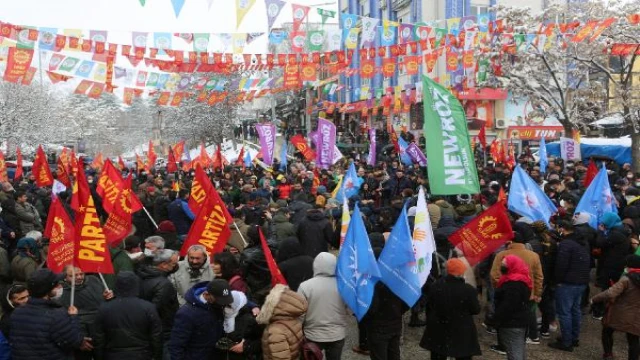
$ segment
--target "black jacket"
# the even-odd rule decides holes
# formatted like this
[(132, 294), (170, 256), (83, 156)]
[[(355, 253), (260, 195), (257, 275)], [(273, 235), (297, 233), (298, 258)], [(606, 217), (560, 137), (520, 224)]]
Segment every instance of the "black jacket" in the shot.
[(314, 209), (308, 211), (306, 216), (299, 225), (297, 231), (297, 236), (303, 250), (304, 254), (314, 258), (321, 252), (327, 252), (329, 243), (337, 247), (338, 244), (333, 243), (335, 240), (335, 234), (332, 226), (328, 219), (321, 210)]
[[(306, 216), (307, 210), (313, 209), (313, 206), (306, 202), (302, 200), (298, 200), (296, 199), (289, 204), (288, 208), (291, 214), (290, 222), (296, 226), (300, 224)], [(305, 196), (301, 196), (300, 198), (305, 198)]]
[(385, 285), (381, 282), (378, 282), (375, 287), (373, 298), (369, 309), (366, 315), (362, 318), (361, 323), (373, 332), (380, 334), (389, 334), (400, 335), (402, 331), (402, 323), (403, 315), (409, 308), (404, 301), (397, 296)]
[(142, 359), (161, 359), (162, 349), (162, 325), (155, 306), (151, 303), (137, 297), (140, 289), (139, 280), (133, 273), (123, 275), (131, 278), (124, 282), (130, 286), (126, 288), (116, 288), (115, 293), (115, 298), (101, 305), (96, 316), (94, 346), (97, 360)]
[(476, 290), (471, 286), (465, 283), (464, 279), (450, 276), (446, 276), (435, 283), (430, 287), (427, 296), (427, 325), (420, 343), (421, 347), (441, 355), (458, 358), (476, 356), (481, 355), (478, 338), (473, 316), (479, 314), (481, 308), (478, 299)]
[(208, 282), (200, 282), (187, 291), (185, 298), (186, 304), (181, 307), (177, 312), (174, 326), (172, 331), (169, 345), (169, 349), (172, 360), (203, 360), (212, 359), (215, 352), (215, 343), (224, 335), (223, 326), (224, 316), (221, 307), (217, 307), (200, 301), (199, 297), (206, 289)]
[(622, 274), (625, 266), (625, 257), (631, 253), (630, 239), (625, 229), (621, 227), (615, 227), (606, 235), (600, 231), (596, 240), (596, 245), (603, 250), (598, 265), (599, 269), (597, 279), (597, 285), (602, 288), (608, 288), (610, 285), (610, 281), (617, 282)]
[(262, 304), (270, 288), (271, 280), (270, 272), (264, 254), (260, 245), (254, 245), (252, 244), (245, 248), (240, 257), (240, 263), (242, 274), (242, 278), (244, 278), (250, 290), (251, 298), (255, 303)]
[(157, 224), (161, 222), (169, 219), (168, 207), (171, 202), (168, 196), (158, 196), (155, 200), (153, 210), (153, 216)]
[(36, 298), (30, 298), (26, 305), (15, 310), (11, 317), (11, 327), (10, 340), (13, 359), (27, 360), (66, 359), (71, 357), (74, 349), (78, 349), (82, 343), (83, 337), (77, 317), (68, 315), (67, 310), (53, 301)]
[(314, 258), (303, 254), (302, 249), (297, 239), (292, 238), (285, 240), (280, 244), (277, 255), (278, 266), (282, 274), (286, 280), (290, 289), (293, 291), (297, 291), (300, 284), (305, 281), (313, 277), (313, 264)]
[[(104, 302), (103, 292), (104, 288), (100, 280), (93, 276), (87, 275), (83, 284), (75, 286), (75, 294), (74, 305), (78, 310), (78, 318), (81, 325), (84, 336), (89, 337), (93, 337), (94, 331), (94, 324), (99, 306)], [(70, 307), (70, 295), (71, 289), (70, 284), (65, 282), (63, 286), (63, 294), (59, 302), (65, 307)]]
[(500, 328), (527, 328), (529, 322), (530, 306), (529, 298), (530, 300), (531, 291), (526, 284), (520, 281), (510, 281), (505, 283), (495, 290), (495, 312), (491, 321), (491, 325)]
[(137, 271), (138, 276), (142, 279), (141, 284), (140, 298), (149, 301), (155, 305), (162, 323), (162, 336), (165, 342), (169, 339), (174, 320), (174, 317), (179, 307), (176, 290), (168, 279), (168, 273), (163, 272), (152, 266), (141, 266)]
[(575, 233), (566, 236), (558, 245), (558, 251), (556, 259), (555, 274), (555, 279), (558, 284), (566, 284), (581, 285), (589, 283), (590, 275), (590, 254), (589, 254), (586, 241)]

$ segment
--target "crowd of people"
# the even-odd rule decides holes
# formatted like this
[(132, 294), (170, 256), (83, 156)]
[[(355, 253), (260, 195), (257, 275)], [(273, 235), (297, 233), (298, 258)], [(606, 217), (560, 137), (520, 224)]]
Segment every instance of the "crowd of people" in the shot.
[[(514, 231), (513, 240), (473, 268), (447, 238), (497, 200), (502, 188), (508, 192), (512, 169), (501, 164), (478, 165), (481, 193), (452, 196), (430, 195), (425, 168), (403, 165), (394, 153), (382, 154), (374, 167), (354, 157), (322, 170), (300, 155), (282, 171), (257, 167), (230, 166), (206, 171), (235, 221), (225, 251), (210, 255), (204, 246), (192, 245), (181, 259), (179, 252), (195, 217), (188, 204), (194, 171), (168, 174), (163, 170), (135, 173), (136, 193), (147, 210), (133, 214), (134, 231), (119, 244), (111, 244), (110, 252), (115, 274), (87, 274), (70, 264), (59, 275), (46, 268), (48, 241), (42, 234), (51, 201), (51, 188), (37, 188), (33, 173), (15, 182), (2, 182), (0, 194), (0, 275), (2, 314), (0, 320), (0, 359), (299, 359), (341, 359), (352, 314), (337, 291), (336, 256), (340, 241), (342, 206), (332, 195), (350, 162), (354, 162), (363, 183), (358, 194), (348, 199), (350, 209), (358, 202), (374, 253), (378, 257), (404, 205), (412, 224), (419, 187), (426, 189), (430, 219), (436, 245), (433, 269), (419, 302), (411, 309), (383, 283), (377, 283), (369, 311), (358, 324), (358, 345), (351, 350), (375, 360), (400, 359), (404, 315), (410, 311), (409, 326), (426, 328), (419, 346), (431, 352), (431, 359), (469, 359), (482, 354), (474, 319), (486, 304), (482, 321), (485, 330), (498, 336), (492, 350), (513, 359), (526, 359), (527, 344), (540, 344), (540, 339), (558, 335), (549, 345), (559, 351), (571, 352), (580, 342), (581, 319), (587, 312), (602, 321), (603, 359), (613, 359), (613, 332), (626, 332), (630, 359), (638, 359), (640, 352), (640, 256), (635, 253), (640, 232), (640, 174), (632, 172), (629, 165), (606, 164), (619, 211), (602, 214), (597, 229), (590, 227), (588, 214), (574, 212), (583, 192), (587, 168), (584, 163), (551, 159), (544, 174), (526, 151), (517, 160), (559, 209), (548, 223), (509, 213)], [(259, 234), (264, 233), (270, 249), (288, 285), (272, 285), (271, 276)], [(95, 189), (101, 174), (87, 167), (87, 176), (101, 220), (108, 216)], [(57, 194), (72, 219), (71, 190)]]

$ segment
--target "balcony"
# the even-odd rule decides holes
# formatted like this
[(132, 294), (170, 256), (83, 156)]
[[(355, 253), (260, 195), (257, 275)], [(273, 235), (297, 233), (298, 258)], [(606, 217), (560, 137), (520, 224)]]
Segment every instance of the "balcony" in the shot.
[(393, 11), (398, 11), (407, 7), (411, 5), (412, 0), (392, 0), (392, 7)]

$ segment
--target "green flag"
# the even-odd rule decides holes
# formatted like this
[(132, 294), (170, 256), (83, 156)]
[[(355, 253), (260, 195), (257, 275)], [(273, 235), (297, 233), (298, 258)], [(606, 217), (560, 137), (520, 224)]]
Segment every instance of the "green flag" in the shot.
[(312, 51), (321, 51), (323, 47), (324, 43), (324, 31), (322, 30), (312, 30), (308, 32), (307, 45), (309, 50)]
[(424, 129), (428, 162), (428, 174), (431, 193), (437, 195), (472, 194), (479, 193), (479, 184), (477, 171), (473, 153), (471, 150), (468, 129), (464, 110), (461, 104), (449, 91), (426, 76), (423, 76)]
[(330, 18), (334, 18), (336, 14), (336, 11), (333, 11), (320, 8), (317, 8), (317, 11), (320, 16), (321, 16), (321, 22), (323, 27), (329, 17)]
[(146, 0), (139, 0), (139, 1), (142, 7), (143, 6), (144, 8), (146, 1)]

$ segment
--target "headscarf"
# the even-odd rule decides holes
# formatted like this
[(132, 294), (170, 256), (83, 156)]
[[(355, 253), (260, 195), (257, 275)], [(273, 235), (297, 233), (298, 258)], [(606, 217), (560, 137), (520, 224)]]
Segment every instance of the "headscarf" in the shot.
[(522, 259), (515, 255), (508, 255), (504, 258), (504, 262), (506, 262), (507, 269), (507, 273), (502, 275), (497, 283), (497, 287), (500, 288), (504, 283), (512, 281), (519, 281), (525, 283), (529, 289), (533, 289), (533, 284), (530, 275), (528, 266)]
[(606, 229), (609, 230), (616, 227), (623, 227), (622, 222), (620, 218), (617, 213), (611, 212), (605, 212), (602, 216), (600, 220), (600, 223), (605, 226)]
[(40, 256), (40, 251), (39, 251), (37, 243), (35, 239), (26, 237), (19, 240), (17, 244), (17, 251), (19, 256), (24, 257), (30, 257), (39, 260)]
[(244, 293), (237, 291), (231, 291), (231, 295), (233, 296), (233, 302), (228, 306), (224, 308), (224, 325), (223, 323), (224, 330), (226, 334), (232, 333), (235, 329), (235, 319), (239, 312), (247, 303), (247, 299)]

